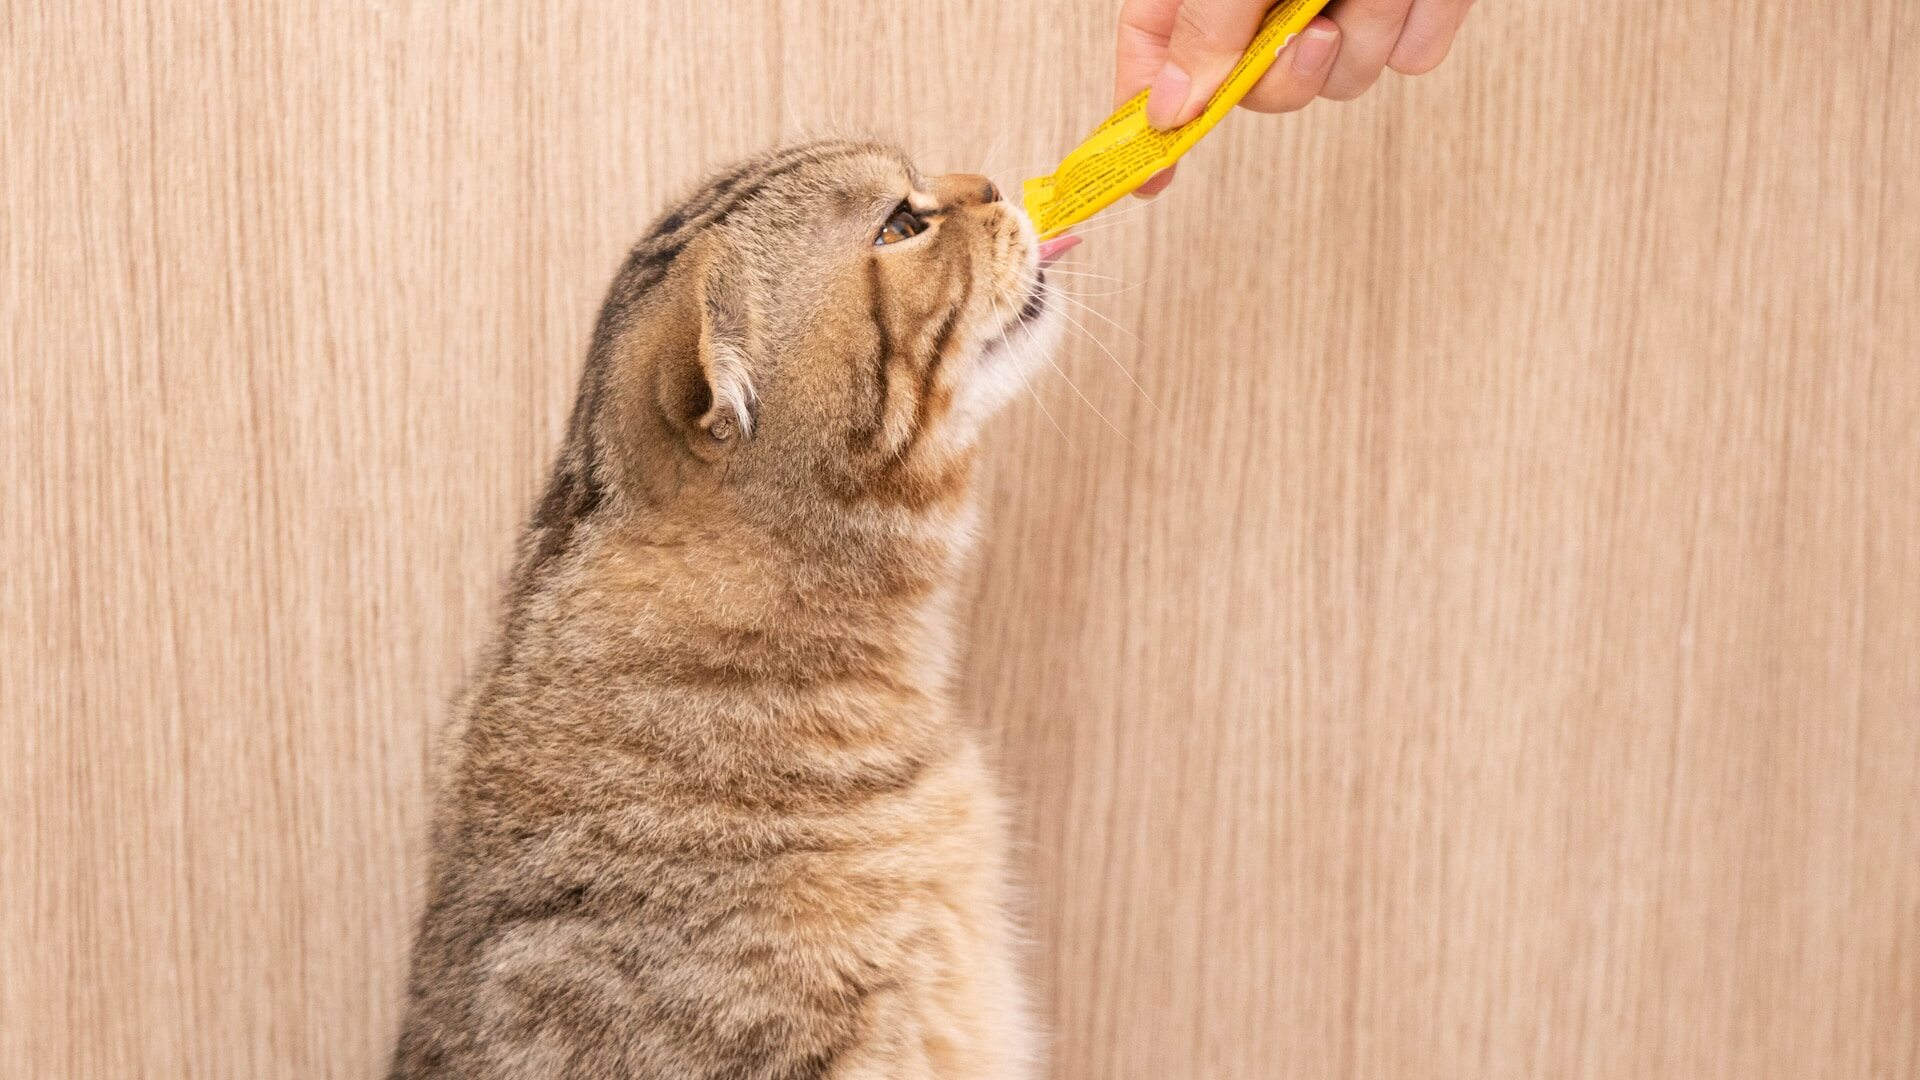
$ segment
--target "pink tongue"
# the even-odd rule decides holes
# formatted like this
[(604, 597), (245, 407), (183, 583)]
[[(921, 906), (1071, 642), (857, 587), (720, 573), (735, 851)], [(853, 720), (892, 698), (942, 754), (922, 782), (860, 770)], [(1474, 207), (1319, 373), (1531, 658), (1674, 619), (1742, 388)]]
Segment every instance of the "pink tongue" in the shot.
[(1043, 267), (1049, 265), (1081, 242), (1081, 236), (1065, 235), (1041, 242), (1038, 247), (1038, 260)]

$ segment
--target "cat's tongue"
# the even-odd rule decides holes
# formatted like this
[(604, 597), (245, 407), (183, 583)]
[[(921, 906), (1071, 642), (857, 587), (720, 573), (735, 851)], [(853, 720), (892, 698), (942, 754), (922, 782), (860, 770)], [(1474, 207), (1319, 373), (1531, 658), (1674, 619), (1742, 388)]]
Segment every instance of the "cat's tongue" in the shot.
[(1081, 237), (1073, 235), (1065, 235), (1041, 242), (1037, 248), (1038, 260), (1041, 266), (1049, 266), (1063, 255), (1081, 242)]

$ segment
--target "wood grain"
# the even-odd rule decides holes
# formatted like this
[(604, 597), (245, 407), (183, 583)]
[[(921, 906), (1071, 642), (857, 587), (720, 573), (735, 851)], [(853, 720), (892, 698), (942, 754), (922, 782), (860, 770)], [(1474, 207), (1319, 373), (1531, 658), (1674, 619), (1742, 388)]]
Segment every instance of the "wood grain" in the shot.
[[(964, 693), (994, 734), (1019, 806), (1042, 996), (1060, 1078), (1917, 1078), (1920, 1068), (1920, 11), (1911, 2), (1482, 5), (1441, 71), (1286, 119), (1239, 117), (1202, 145), (1170, 194), (1096, 227), (1077, 259), (1089, 330), (1026, 404), (997, 427)], [(806, 3), (10, 2), (0, 9), (0, 314), (5, 513), (0, 516), (0, 1073), (44, 1078), (374, 1076), (393, 1032), (421, 860), (428, 734), (482, 640), (514, 533), (560, 428), (597, 298), (620, 253), (669, 194), (728, 157), (804, 131), (864, 129), (900, 139), (928, 166), (1038, 172), (1105, 113), (1111, 3)]]

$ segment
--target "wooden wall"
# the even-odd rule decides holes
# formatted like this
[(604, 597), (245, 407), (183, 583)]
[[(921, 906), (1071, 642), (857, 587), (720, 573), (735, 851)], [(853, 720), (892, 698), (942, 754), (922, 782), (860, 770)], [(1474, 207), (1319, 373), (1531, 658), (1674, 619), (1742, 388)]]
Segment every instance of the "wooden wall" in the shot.
[[(1482, 5), (1441, 71), (1286, 119), (1240, 116), (1203, 144), (1169, 195), (1096, 227), (1071, 265), (1096, 317), (1036, 392), (996, 428), (964, 695), (994, 736), (1019, 805), (1039, 979), (1059, 1078), (1863, 1079), (1920, 1077), (1920, 10), (1907, 0)], [(803, 131), (867, 129), (900, 139), (931, 169), (988, 167), (1007, 185), (1048, 165), (1105, 113), (1113, 3), (651, 0), (593, 3), (3, 1), (0, 37), (0, 1073), (23, 1077), (342, 1078), (374, 1075), (393, 1032), (421, 860), (427, 736), (481, 642), (514, 535), (561, 425), (597, 299), (618, 257), (666, 197), (715, 163)]]

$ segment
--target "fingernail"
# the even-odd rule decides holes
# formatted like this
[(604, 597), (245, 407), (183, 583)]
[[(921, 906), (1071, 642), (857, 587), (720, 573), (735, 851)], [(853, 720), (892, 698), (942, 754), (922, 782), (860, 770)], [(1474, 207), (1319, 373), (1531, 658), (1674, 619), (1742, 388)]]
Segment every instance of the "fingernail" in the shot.
[(1137, 189), (1132, 193), (1135, 197), (1144, 200), (1155, 199), (1162, 193), (1162, 189), (1154, 188), (1156, 184), (1160, 183), (1171, 174), (1171, 168), (1159, 170), (1155, 173)]
[(1153, 81), (1146, 107), (1146, 117), (1155, 128), (1165, 129), (1181, 123), (1180, 114), (1184, 111), (1191, 88), (1190, 75), (1169, 61), (1164, 65)]
[(1338, 35), (1337, 31), (1323, 27), (1314, 27), (1306, 30), (1297, 38), (1293, 67), (1296, 74), (1309, 75), (1319, 72), (1329, 61), (1333, 54)]

